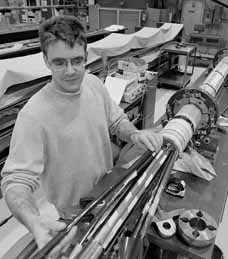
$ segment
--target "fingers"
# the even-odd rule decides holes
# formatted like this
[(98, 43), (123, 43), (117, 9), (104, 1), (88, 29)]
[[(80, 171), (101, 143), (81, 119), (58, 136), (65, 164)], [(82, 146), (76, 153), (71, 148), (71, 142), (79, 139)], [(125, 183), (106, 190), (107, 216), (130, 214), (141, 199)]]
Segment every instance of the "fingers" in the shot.
[(149, 150), (158, 152), (160, 150), (163, 143), (163, 139), (162, 135), (151, 130), (142, 130), (132, 136), (132, 142), (138, 146), (145, 149), (149, 149)]
[(37, 245), (39, 250), (43, 248), (52, 238), (52, 236), (47, 233), (47, 234), (37, 238), (36, 241)]
[(156, 148), (154, 144), (154, 141), (153, 141), (148, 137), (146, 135), (142, 135), (139, 140), (141, 144), (142, 148), (143, 146), (145, 150), (150, 149), (148, 150), (155, 151), (156, 149)]
[(60, 222), (46, 216), (45, 217), (41, 216), (40, 216), (35, 228), (34, 229), (33, 234), (39, 249), (42, 249), (58, 232), (66, 228), (66, 224), (64, 222)]
[(152, 133), (153, 134), (149, 134), (147, 137), (148, 141), (150, 142), (156, 152), (158, 152), (160, 150), (163, 143), (163, 138), (160, 134)]
[[(58, 232), (62, 230), (66, 227), (66, 223), (54, 220), (50, 220), (48, 223), (48, 226), (50, 230), (51, 231), (55, 233), (56, 232)], [(47, 222), (46, 223), (47, 225)]]
[(66, 245), (68, 247), (71, 242), (75, 237), (77, 231), (77, 227), (73, 227), (70, 231), (56, 247), (49, 253), (48, 258), (53, 259), (58, 258), (63, 250), (65, 250)]

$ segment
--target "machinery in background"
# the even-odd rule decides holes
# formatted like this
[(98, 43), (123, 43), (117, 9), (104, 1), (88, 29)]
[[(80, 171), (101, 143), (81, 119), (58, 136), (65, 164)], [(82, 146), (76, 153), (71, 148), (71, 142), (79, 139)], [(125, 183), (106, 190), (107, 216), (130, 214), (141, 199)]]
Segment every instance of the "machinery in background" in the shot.
[[(197, 48), (195, 44), (184, 43), (180, 42), (169, 42), (160, 48), (159, 62), (158, 69), (158, 73), (159, 77), (158, 78), (160, 87), (166, 86), (177, 89), (184, 88), (190, 82), (192, 74), (193, 74), (194, 70), (195, 63), (196, 53)], [(192, 67), (189, 66), (191, 60)], [(190, 72), (189, 70), (190, 67)]]
[[(131, 122), (139, 128), (147, 128), (153, 126), (154, 118), (155, 105), (157, 82), (157, 72), (153, 72), (148, 70), (148, 64), (142, 58), (130, 57), (126, 57), (118, 60), (117, 65), (117, 70), (106, 77), (106, 87), (109, 88), (108, 82), (112, 81), (112, 84), (119, 84), (125, 86), (124, 91), (121, 99), (120, 106), (124, 110)], [(125, 143), (116, 138), (116, 136), (112, 136), (112, 141), (122, 147)]]
[(138, 58), (131, 57), (118, 61), (118, 69), (116, 73), (115, 72), (115, 77), (120, 78), (124, 80), (129, 80), (129, 84), (126, 86), (122, 100), (127, 103), (131, 103), (140, 95), (146, 90), (146, 85), (145, 83), (147, 78), (146, 75), (146, 71), (148, 67), (148, 66), (144, 60)]
[[(122, 100), (122, 104), (123, 108), (126, 104), (130, 104), (127, 109), (125, 109), (128, 114), (128, 117), (140, 128), (149, 128), (153, 126), (154, 122), (154, 117), (156, 98), (156, 90), (158, 82), (158, 73), (152, 71), (148, 67), (149, 65), (141, 58), (129, 57), (118, 61), (118, 69), (115, 75), (120, 78), (131, 79), (129, 84), (126, 88)], [(136, 109), (132, 111), (132, 106), (136, 105)]]
[(167, 104), (166, 112), (168, 120), (172, 118), (183, 119), (190, 122), (189, 119), (196, 116), (197, 111), (191, 111), (191, 116), (190, 114), (180, 114), (181, 108), (193, 104), (199, 108), (202, 115), (198, 120), (197, 127), (195, 127), (195, 123), (191, 123), (191, 127), (195, 128), (193, 136), (191, 140), (196, 150), (197, 150), (210, 160), (213, 164), (215, 163), (218, 150), (218, 137), (215, 133), (216, 128), (217, 129), (221, 130), (222, 128), (220, 124), (216, 121), (223, 115), (223, 111), (227, 109), (227, 91), (224, 91), (228, 88), (226, 84), (228, 72), (228, 57), (226, 56), (220, 60), (220, 61), (209, 75), (204, 81), (204, 82), (197, 87), (193, 87), (177, 91), (170, 99)]
[(99, 0), (94, 4), (89, 4), (89, 22), (90, 30), (96, 30), (100, 28), (104, 28), (112, 24), (119, 24), (123, 25), (128, 29), (128, 33), (134, 32), (136, 26), (141, 26), (142, 11), (146, 8), (146, 0), (140, 1), (134, 1), (136, 0), (131, 1), (127, 0), (128, 1), (112, 1), (114, 0), (108, 1)]
[(157, 27), (165, 22), (184, 23), (184, 30), (183, 41), (197, 44), (196, 65), (206, 67), (210, 66), (216, 52), (220, 49), (226, 47), (228, 39), (227, 33), (228, 9), (223, 5), (219, 5), (219, 1), (205, 0), (188, 0), (166, 1), (112, 1), (106, 1), (100, 0), (89, 4), (89, 20), (90, 30), (96, 30), (100, 28), (103, 28), (111, 24), (119, 24), (124, 25), (127, 29), (127, 33), (131, 33), (137, 30), (143, 26), (153, 27)]
[(88, 2), (90, 1), (86, 0), (73, 0), (73, 2), (76, 6), (76, 14), (75, 14), (77, 17), (83, 24), (85, 28), (88, 28), (89, 26), (88, 21), (89, 23), (89, 16), (88, 18), (89, 13), (88, 8)]
[(189, 38), (190, 43), (194, 43), (198, 45), (198, 53), (202, 55), (208, 54), (213, 56), (217, 51), (225, 46), (225, 42), (224, 37), (223, 35), (217, 35), (201, 33), (205, 30), (205, 25), (198, 24), (200, 25), (194, 25), (195, 30), (199, 32), (197, 33), (191, 33), (190, 36), (190, 40)]
[(226, 42), (224, 38), (224, 35), (204, 33), (205, 29), (205, 25), (201, 24), (197, 24), (194, 26), (195, 30), (199, 33), (191, 33), (189, 38), (189, 42), (197, 44), (197, 48), (196, 63), (197, 66), (207, 67), (212, 65), (213, 60), (217, 52), (224, 48), (226, 46)]
[(184, 34), (184, 40), (188, 42), (198, 44), (197, 53), (196, 65), (203, 66), (207, 67), (212, 65), (211, 64), (215, 54), (222, 48), (226, 47), (228, 39), (226, 30), (227, 26), (228, 9), (218, 1), (208, 0), (204, 1), (200, 0), (183, 0), (182, 9), (182, 16), (181, 21), (184, 25), (185, 29)]
[(63, 14), (69, 14), (74, 15), (76, 7), (74, 4), (56, 5), (49, 3), (52, 1), (44, 1), (39, 5), (26, 6), (20, 5), (16, 5), (10, 6), (0, 7), (0, 26), (1, 30), (0, 33), (1, 37), (0, 42), (2, 44), (11, 42), (15, 42), (23, 40), (30, 40), (38, 37), (38, 29), (40, 22), (41, 22), (50, 17), (58, 15), (58, 10), (63, 10)]

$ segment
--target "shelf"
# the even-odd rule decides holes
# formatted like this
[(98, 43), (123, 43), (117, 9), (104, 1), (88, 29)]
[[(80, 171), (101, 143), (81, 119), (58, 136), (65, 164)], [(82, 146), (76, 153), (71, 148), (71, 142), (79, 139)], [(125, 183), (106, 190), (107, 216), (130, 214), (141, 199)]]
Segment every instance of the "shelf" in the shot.
[(27, 9), (31, 10), (36, 9), (34, 10), (38, 9), (53, 8), (75, 8), (75, 5), (39, 5), (35, 6), (10, 6), (0, 7), (0, 12), (3, 11), (21, 10)]
[(175, 42), (170, 42), (161, 48), (161, 51), (166, 51), (164, 52), (172, 53), (180, 55), (189, 55), (189, 56), (196, 51), (196, 46), (192, 44), (183, 43)]
[(185, 73), (178, 71), (174, 71), (172, 70), (165, 73), (161, 76), (160, 76), (158, 80), (160, 85), (168, 85), (179, 88), (183, 88), (190, 82), (191, 76), (193, 74), (187, 74), (189, 73), (183, 74)]
[(12, 33), (26, 31), (34, 30), (38, 30), (39, 26), (39, 24), (33, 24), (35, 23), (31, 24), (33, 23), (29, 24), (28, 23), (24, 24), (11, 24), (11, 26), (3, 27), (1, 27), (0, 34), (0, 35)]

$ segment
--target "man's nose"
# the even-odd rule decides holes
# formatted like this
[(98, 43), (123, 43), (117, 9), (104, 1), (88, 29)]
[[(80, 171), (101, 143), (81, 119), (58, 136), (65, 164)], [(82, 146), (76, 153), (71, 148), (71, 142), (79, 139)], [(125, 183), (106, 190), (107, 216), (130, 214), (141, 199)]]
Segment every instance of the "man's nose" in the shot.
[(70, 60), (69, 62), (67, 62), (66, 72), (69, 74), (76, 72), (75, 71), (75, 69), (72, 65)]

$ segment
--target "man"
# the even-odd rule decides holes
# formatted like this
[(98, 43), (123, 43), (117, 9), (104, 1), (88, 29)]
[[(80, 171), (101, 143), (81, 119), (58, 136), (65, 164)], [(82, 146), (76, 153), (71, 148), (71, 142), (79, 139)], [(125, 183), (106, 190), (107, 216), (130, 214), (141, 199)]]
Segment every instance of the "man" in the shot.
[[(116, 134), (122, 139), (133, 143), (148, 149), (158, 151), (162, 144), (162, 137), (151, 130), (137, 130), (120, 108), (111, 99), (106, 89), (97, 77), (85, 73), (86, 53), (87, 44), (84, 28), (75, 17), (67, 16), (60, 16), (49, 19), (40, 26), (40, 34), (41, 48), (45, 62), (52, 74), (52, 81), (31, 98), (18, 115), (12, 136), (9, 155), (2, 172), (2, 189), (7, 203), (14, 216), (32, 232), (39, 248), (45, 245), (53, 235), (65, 227), (64, 222), (52, 221), (41, 216), (33, 198), (32, 194), (41, 184), (49, 201), (55, 205), (61, 218), (71, 218), (77, 209), (80, 198), (90, 191), (97, 182), (112, 166), (112, 153), (109, 133)], [(65, 244), (74, 234), (74, 229), (65, 240)], [(58, 248), (63, 247), (64, 241)]]

